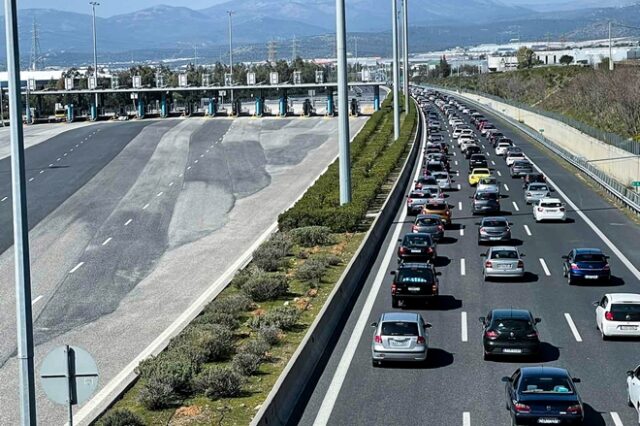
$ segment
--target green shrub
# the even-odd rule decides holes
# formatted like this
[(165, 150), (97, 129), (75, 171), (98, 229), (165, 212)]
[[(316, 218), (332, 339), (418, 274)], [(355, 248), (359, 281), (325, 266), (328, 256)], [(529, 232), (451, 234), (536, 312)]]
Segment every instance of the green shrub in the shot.
[(231, 281), (231, 285), (239, 289), (241, 289), (244, 284), (255, 274), (261, 272), (260, 270), (252, 265), (250, 265), (237, 272)]
[(294, 229), (289, 232), (296, 243), (304, 247), (312, 247), (320, 245), (326, 245), (332, 243), (333, 240), (330, 227), (325, 226), (309, 226), (305, 227)]
[(338, 256), (331, 254), (325, 254), (318, 257), (319, 261), (320, 260), (328, 266), (337, 266), (341, 264), (342, 263), (342, 259)]
[(255, 274), (247, 280), (241, 288), (242, 292), (254, 301), (258, 302), (276, 299), (288, 293), (289, 289), (289, 282), (287, 276), (281, 273), (268, 273), (262, 272)]
[(223, 313), (236, 314), (248, 311), (252, 309), (253, 303), (250, 298), (243, 294), (235, 294), (215, 300), (209, 304), (205, 311), (211, 311)]
[(144, 421), (137, 415), (131, 411), (127, 409), (116, 409), (111, 411), (103, 417), (100, 423), (101, 426), (145, 426)]
[(246, 342), (240, 349), (241, 352), (250, 354), (255, 355), (261, 358), (261, 359), (265, 359), (267, 355), (266, 355), (270, 348), (270, 344), (264, 340), (259, 338), (253, 338)]
[(210, 367), (202, 372), (196, 379), (196, 387), (209, 398), (214, 399), (239, 396), (242, 391), (242, 386), (244, 381), (241, 375), (230, 367)]
[(327, 264), (321, 259), (317, 258), (312, 258), (305, 261), (297, 270), (295, 275), (297, 279), (309, 283), (309, 285), (315, 288), (320, 284), (322, 278), (326, 272), (327, 268)]
[(194, 324), (215, 324), (222, 325), (231, 329), (237, 329), (241, 323), (235, 314), (205, 309), (201, 315), (194, 320)]
[(177, 394), (172, 388), (170, 384), (159, 379), (151, 378), (145, 382), (138, 395), (138, 401), (146, 408), (150, 410), (157, 410), (165, 408), (177, 402), (178, 398)]
[(249, 376), (255, 374), (258, 370), (263, 361), (263, 358), (257, 355), (252, 353), (240, 352), (235, 355), (232, 361), (232, 368), (239, 373), (244, 376)]
[(249, 325), (253, 330), (258, 330), (264, 327), (276, 327), (283, 330), (291, 330), (297, 324), (300, 314), (297, 308), (290, 306), (282, 306), (269, 311), (263, 315), (254, 316), (250, 321)]
[(278, 232), (272, 236), (269, 240), (269, 244), (279, 253), (280, 257), (285, 257), (291, 254), (291, 251), (293, 247), (293, 242), (292, 238), (289, 234), (282, 232)]
[(254, 265), (266, 272), (276, 272), (283, 264), (283, 259), (278, 249), (266, 242), (261, 245), (258, 249), (253, 252), (252, 259)]
[(192, 352), (201, 363), (223, 360), (228, 358), (234, 352), (234, 335), (231, 329), (225, 326), (218, 324), (195, 324), (190, 326), (186, 329), (171, 342), (170, 349), (179, 352)]
[(281, 335), (282, 331), (277, 327), (273, 325), (268, 325), (270, 326), (265, 326), (261, 327), (257, 330), (258, 338), (262, 340), (272, 347), (280, 343)]
[(138, 367), (137, 370), (141, 377), (156, 390), (158, 395), (183, 394), (188, 394), (191, 390), (191, 383), (193, 378), (199, 371), (201, 364), (190, 358), (187, 354), (180, 352), (168, 350), (155, 357), (151, 357), (141, 362)]

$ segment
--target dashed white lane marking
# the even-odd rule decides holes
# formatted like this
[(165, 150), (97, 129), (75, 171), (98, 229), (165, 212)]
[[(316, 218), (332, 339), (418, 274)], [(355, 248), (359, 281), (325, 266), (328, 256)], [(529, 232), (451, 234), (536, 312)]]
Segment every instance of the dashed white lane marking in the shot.
[(462, 202), (459, 202), (458, 205), (458, 210), (462, 211)]
[(48, 167), (53, 167), (54, 166), (53, 162), (51, 165), (50, 163)]
[(174, 183), (173, 181), (169, 183), (169, 187), (171, 187), (175, 184)]
[(496, 171), (497, 174), (500, 178), (502, 175), (500, 171)]
[(453, 152), (453, 156), (456, 156), (457, 155), (455, 151)]
[(495, 161), (491, 160), (491, 163), (494, 167), (496, 165)]
[(460, 272), (462, 276), (465, 276), (466, 274), (466, 262), (465, 258), (461, 258), (460, 261)]
[(196, 160), (195, 159), (194, 164), (196, 164), (200, 161), (198, 160)]
[(550, 276), (551, 274), (549, 269), (544, 259), (543, 258), (539, 258), (539, 261), (543, 269), (546, 276)]
[(72, 274), (82, 267), (84, 264), (84, 262), (80, 262), (73, 268), (68, 272), (71, 274)]
[(36, 178), (31, 177), (29, 180), (29, 182), (35, 181), (33, 180)]
[(133, 219), (130, 219), (125, 222), (124, 226), (127, 226), (133, 222)]
[(529, 225), (524, 225), (525, 232), (526, 232), (528, 236), (532, 236), (532, 233), (529, 227), (527, 226)]
[(503, 184), (504, 187), (506, 191), (509, 191), (509, 188), (507, 184)]
[(151, 205), (148, 203), (143, 206), (143, 210), (145, 210)]
[(189, 170), (193, 167), (189, 166), (188, 165), (187, 170)]
[(459, 176), (460, 176), (460, 172), (458, 171), (456, 171), (456, 175)]
[(460, 236), (464, 236), (464, 230), (462, 227), (460, 230)]
[(43, 296), (41, 295), (32, 300), (32, 305), (34, 305), (38, 302), (43, 299)]
[(582, 339), (580, 335), (574, 322), (569, 313), (564, 313), (565, 318), (574, 336), (574, 337), (577, 342), (582, 342)]
[(45, 173), (44, 172), (44, 170), (42, 170), (38, 173), (41, 174)]
[(61, 160), (60, 156), (59, 158), (57, 158), (56, 162), (57, 160), (57, 162), (61, 161)]
[(63, 155), (64, 157), (68, 156), (68, 153), (64, 153)]
[(624, 426), (620, 417), (617, 412), (611, 412), (610, 415), (612, 419), (615, 426)]
[(470, 412), (463, 412), (463, 422), (462, 420), (463, 426), (471, 426)]
[(202, 154), (201, 153), (200, 158), (203, 158), (204, 156), (204, 154)]
[(467, 318), (467, 312), (462, 311), (464, 312), (461, 312), (461, 338), (462, 342), (467, 342), (468, 340)]
[[(486, 156), (489, 157), (490, 157), (490, 155), (489, 151), (486, 151)], [(484, 145), (483, 146), (484, 148)]]
[(161, 191), (161, 193), (160, 191), (157, 195), (157, 197), (163, 196), (162, 195), (165, 193)]
[(179, 174), (179, 177), (183, 177), (183, 174)]
[(76, 144), (75, 147), (78, 148), (79, 146), (79, 144)]
[(106, 239), (102, 244), (102, 246), (107, 246), (105, 245), (109, 244), (110, 241), (112, 241), (112, 237), (110, 237)]
[(517, 211), (521, 211), (520, 210), (516, 202), (515, 201), (511, 203), (513, 204), (515, 210)]
[(5, 197), (0, 200), (0, 202), (3, 202), (7, 200), (9, 198), (5, 196)]
[(71, 147), (70, 152), (73, 152), (73, 148), (72, 149)]
[(211, 151), (208, 149), (207, 148), (206, 153), (209, 153)]
[(454, 163), (457, 167), (458, 164), (458, 161), (456, 160), (455, 159)]

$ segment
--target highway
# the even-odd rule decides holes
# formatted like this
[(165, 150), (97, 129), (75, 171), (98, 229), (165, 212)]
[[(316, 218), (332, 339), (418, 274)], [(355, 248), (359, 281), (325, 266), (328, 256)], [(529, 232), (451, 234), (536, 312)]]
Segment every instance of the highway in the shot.
[[(104, 386), (156, 339), (246, 252), (254, 250), (256, 239), (270, 229), (280, 213), (291, 205), (337, 155), (337, 121), (320, 118), (210, 119), (192, 118), (103, 123), (75, 128), (30, 146), (26, 152), (30, 215), (30, 229), (36, 370), (47, 351), (66, 343), (83, 347), (95, 356), (100, 370), (100, 386)], [(15, 302), (13, 282), (13, 261), (8, 163), (8, 158), (0, 160), (0, 171), (5, 177), (0, 184), (0, 213), (0, 331), (0, 424), (18, 424), (17, 365), (15, 354)], [(40, 424), (61, 424), (66, 417), (66, 410), (47, 401), (38, 385), (38, 417)], [(351, 119), (352, 136), (360, 130), (367, 117)]]
[[(453, 224), (438, 247), (437, 269), (440, 273), (440, 302), (427, 308), (413, 306), (407, 310), (419, 312), (431, 324), (428, 362), (423, 365), (388, 365), (375, 369), (371, 361), (372, 322), (377, 321), (381, 313), (391, 311), (390, 273), (396, 266), (397, 239), (409, 231), (414, 218), (406, 216), (404, 205), (400, 206), (394, 223), (323, 371), (310, 391), (308, 401), (293, 423), (304, 425), (393, 425), (424, 424), (441, 426), (506, 425), (511, 421), (505, 403), (503, 376), (510, 375), (520, 366), (542, 364), (564, 367), (583, 381), (577, 386), (585, 404), (585, 425), (637, 425), (637, 413), (627, 405), (626, 371), (639, 365), (640, 343), (636, 340), (602, 341), (596, 328), (593, 302), (607, 292), (640, 292), (640, 274), (636, 268), (640, 265), (640, 227), (597, 193), (573, 170), (565, 167), (521, 133), (497, 117), (482, 111), (507, 137), (511, 138), (546, 175), (556, 191), (553, 195), (564, 199), (568, 206), (568, 223), (536, 223), (524, 198), (520, 179), (511, 179), (503, 158), (495, 155), (490, 143), (484, 143), (483, 150), (502, 185), (502, 213), (513, 222), (512, 233), (524, 257), (527, 274), (523, 281), (483, 282), (480, 255), (487, 248), (478, 246), (476, 240), (478, 216), (472, 216), (470, 195), (474, 192), (467, 182), (467, 163), (457, 147), (450, 147), (451, 170), (459, 189), (448, 193), (447, 201), (453, 208)], [(515, 359), (483, 361), (479, 317), (485, 316), (491, 308), (527, 308), (543, 320), (538, 328), (543, 345), (542, 359), (538, 361)], [(614, 278), (610, 285), (569, 286), (562, 274), (561, 257), (574, 247), (599, 247), (611, 256), (610, 262)], [(451, 143), (451, 128), (446, 125), (445, 137)]]

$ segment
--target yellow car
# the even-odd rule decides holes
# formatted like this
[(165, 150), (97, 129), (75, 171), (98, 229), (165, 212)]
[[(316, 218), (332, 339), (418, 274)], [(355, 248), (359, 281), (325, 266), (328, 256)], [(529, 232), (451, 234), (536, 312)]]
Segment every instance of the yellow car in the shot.
[(487, 168), (475, 168), (477, 169), (473, 169), (468, 178), (468, 181), (471, 186), (473, 186), (477, 185), (480, 180), (480, 179), (485, 178), (491, 176), (491, 171)]

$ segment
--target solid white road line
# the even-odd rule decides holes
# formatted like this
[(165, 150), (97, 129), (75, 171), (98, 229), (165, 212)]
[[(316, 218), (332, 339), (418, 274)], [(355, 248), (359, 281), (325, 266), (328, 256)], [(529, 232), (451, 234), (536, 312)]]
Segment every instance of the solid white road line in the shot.
[(462, 342), (467, 342), (468, 340), (467, 316), (467, 312), (462, 311), (464, 312), (461, 312), (461, 338)]
[(528, 225), (524, 225), (525, 232), (526, 232), (528, 236), (532, 236), (532, 234), (530, 228), (529, 229)]
[(112, 241), (112, 237), (110, 237), (106, 239), (102, 244), (102, 246), (107, 246), (105, 245), (109, 244), (110, 241)]
[(610, 415), (612, 419), (615, 426), (624, 426), (620, 417), (617, 412), (611, 412)]
[(459, 202), (458, 205), (458, 210), (462, 211), (462, 202)]
[(462, 276), (465, 276), (466, 274), (466, 262), (465, 258), (461, 258), (460, 261), (460, 272)]
[(520, 210), (516, 202), (515, 201), (511, 203), (513, 204), (515, 210), (517, 211), (521, 211)]
[(544, 259), (543, 258), (539, 258), (539, 261), (544, 271), (546, 276), (550, 276), (551, 274), (549, 269)]
[(578, 342), (582, 342), (582, 339), (580, 335), (574, 322), (569, 313), (565, 313), (564, 315), (567, 322), (573, 334), (576, 341)]
[(43, 299), (43, 296), (41, 295), (32, 300), (32, 305), (34, 305), (38, 302)]
[(495, 172), (497, 173), (497, 174), (500, 178), (502, 176), (501, 172), (499, 170)]
[(71, 274), (75, 272), (84, 265), (84, 262), (80, 262), (73, 268), (68, 272)]
[(470, 413), (468, 412), (463, 412), (463, 426), (470, 426), (471, 424)]
[(125, 226), (127, 226), (132, 223), (133, 219), (130, 219), (126, 221), (124, 225)]
[(145, 205), (144, 207), (143, 205), (143, 210), (145, 210), (151, 205), (148, 203), (146, 204)]
[(507, 184), (503, 184), (504, 187), (506, 191), (509, 191), (509, 188)]

